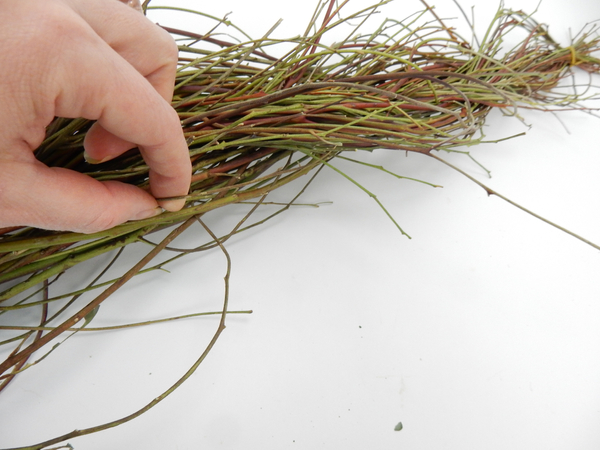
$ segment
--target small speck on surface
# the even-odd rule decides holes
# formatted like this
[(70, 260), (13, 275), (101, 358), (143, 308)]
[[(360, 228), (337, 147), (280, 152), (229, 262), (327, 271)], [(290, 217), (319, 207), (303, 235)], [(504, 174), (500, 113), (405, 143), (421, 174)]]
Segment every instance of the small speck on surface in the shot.
[(403, 425), (402, 422), (400, 422), (395, 426), (394, 430), (397, 431), (401, 431), (403, 429)]

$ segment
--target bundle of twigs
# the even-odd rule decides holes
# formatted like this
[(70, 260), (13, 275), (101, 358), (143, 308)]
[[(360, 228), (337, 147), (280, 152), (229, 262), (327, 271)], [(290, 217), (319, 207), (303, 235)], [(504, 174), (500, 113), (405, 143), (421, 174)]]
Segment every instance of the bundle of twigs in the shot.
[[(27, 332), (20, 328), (0, 345), (14, 345), (14, 349), (0, 365), (0, 390), (29, 363), (32, 354), (75, 325), (88, 322), (104, 299), (138, 273), (178, 235), (204, 214), (222, 206), (253, 200), (258, 206), (269, 192), (329, 164), (333, 158), (346, 158), (345, 151), (384, 149), (417, 152), (439, 160), (438, 151), (462, 152), (461, 147), (476, 144), (482, 139), (481, 128), (489, 112), (495, 108), (516, 116), (519, 108), (554, 110), (581, 108), (583, 96), (559, 87), (575, 67), (591, 74), (600, 72), (600, 60), (593, 56), (600, 48), (600, 37), (592, 26), (579, 33), (565, 49), (548, 36), (547, 28), (522, 11), (499, 10), (482, 42), (468, 42), (443, 23), (430, 8), (402, 22), (387, 18), (372, 34), (361, 34), (360, 24), (387, 0), (341, 19), (340, 11), (349, 1), (321, 0), (304, 36), (283, 42), (294, 47), (283, 56), (274, 56), (282, 42), (268, 36), (240, 43), (227, 42), (208, 33), (168, 29), (180, 42), (180, 66), (172, 102), (179, 115), (189, 147), (194, 173), (185, 208), (90, 235), (25, 228), (0, 229), (0, 315), (18, 315), (24, 308), (39, 308), (39, 322)], [(111, 161), (93, 166), (84, 161), (82, 143), (90, 121), (57, 118), (48, 129), (46, 139), (35, 155), (45, 164), (77, 170), (99, 180), (116, 180), (148, 188), (148, 168), (137, 151), (131, 151)], [(124, 275), (108, 282), (98, 277), (79, 292), (50, 297), (49, 286), (76, 264), (146, 239), (149, 234), (173, 226), (171, 233)], [(347, 38), (335, 44), (327, 41), (328, 32), (350, 21), (358, 23)], [(102, 294), (78, 307), (77, 313), (62, 317), (82, 293), (106, 287)], [(514, 35), (520, 38), (519, 44), (508, 50), (503, 45)], [(216, 247), (227, 235), (206, 245)], [(229, 236), (244, 229), (242, 223)], [(50, 312), (49, 304), (62, 304)], [(432, 13), (433, 21), (423, 18)]]

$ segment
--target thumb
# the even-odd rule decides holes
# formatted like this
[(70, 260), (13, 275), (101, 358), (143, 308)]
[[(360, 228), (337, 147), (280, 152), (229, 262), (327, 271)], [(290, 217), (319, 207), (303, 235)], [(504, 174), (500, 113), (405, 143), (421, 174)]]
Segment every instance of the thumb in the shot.
[(3, 212), (0, 222), (0, 226), (30, 226), (53, 230), (71, 231), (85, 233), (93, 233), (107, 229), (130, 220), (137, 220), (151, 217), (158, 214), (162, 211), (153, 197), (141, 189), (131, 185), (114, 181), (101, 182), (83, 174), (62, 168), (54, 167), (50, 168), (38, 162), (29, 163), (15, 162), (3, 163), (3, 169), (13, 175), (0, 186), (0, 208)]

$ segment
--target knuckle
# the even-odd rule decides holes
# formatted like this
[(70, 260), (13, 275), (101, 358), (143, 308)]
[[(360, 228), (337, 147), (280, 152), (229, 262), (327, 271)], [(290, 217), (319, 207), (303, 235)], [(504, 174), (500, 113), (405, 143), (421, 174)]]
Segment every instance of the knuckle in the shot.
[(119, 224), (119, 223), (115, 218), (108, 215), (104, 213), (102, 213), (86, 221), (79, 231), (86, 234), (90, 234), (107, 230)]
[(94, 211), (89, 214), (86, 218), (82, 219), (81, 224), (78, 231), (88, 234), (104, 231), (109, 229), (126, 221), (124, 220), (119, 220), (119, 217), (115, 216), (113, 208), (108, 207), (103, 209), (94, 208)]
[(161, 28), (157, 25), (160, 35), (160, 57), (162, 61), (164, 61), (165, 65), (174, 66), (177, 64), (179, 56), (179, 50), (176, 42), (170, 34), (165, 30)]
[(71, 42), (75, 39), (80, 39), (87, 34), (85, 28), (83, 27), (79, 18), (71, 9), (60, 5), (51, 5), (53, 6), (36, 12), (35, 21), (36, 25), (34, 33), (34, 38), (39, 41), (39, 36), (44, 36), (45, 45), (42, 47), (48, 48), (57, 42), (62, 43), (67, 42)]

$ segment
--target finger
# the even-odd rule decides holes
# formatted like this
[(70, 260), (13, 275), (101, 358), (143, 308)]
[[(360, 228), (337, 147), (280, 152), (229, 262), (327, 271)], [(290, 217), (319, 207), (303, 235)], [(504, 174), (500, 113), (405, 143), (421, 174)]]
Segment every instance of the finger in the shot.
[[(177, 57), (177, 48), (173, 39), (169, 34), (133, 9), (140, 2), (134, 3), (130, 0), (122, 0), (122, 4), (114, 1), (78, 0), (71, 2), (75, 10), (107, 44), (146, 78), (165, 100), (170, 101), (172, 97), (176, 71)], [(86, 144), (86, 159), (92, 163), (113, 159), (128, 150), (135, 147), (137, 143), (128, 142), (115, 136), (96, 123), (87, 133)]]
[[(61, 78), (54, 80), (53, 92), (57, 92), (56, 104), (56, 115), (67, 117), (82, 117), (98, 121), (104, 129), (125, 141), (138, 144), (150, 169), (151, 191), (155, 197), (175, 197), (188, 194), (191, 176), (191, 167), (188, 150), (177, 114), (144, 77), (93, 32), (82, 30), (81, 36), (74, 45), (73, 51), (63, 54), (65, 67), (76, 66), (78, 71), (64, 71)], [(167, 210), (179, 209), (185, 204), (183, 200), (159, 203)], [(87, 24), (80, 24), (84, 29)]]
[(149, 81), (167, 102), (172, 99), (178, 54), (177, 46), (170, 34), (133, 9), (118, 1), (110, 0), (67, 0), (73, 9), (92, 29), (96, 34)]
[[(87, 161), (93, 163), (97, 163), (112, 159), (117, 156), (134, 147), (136, 145), (126, 141), (115, 136), (107, 131), (99, 124), (95, 123), (91, 128), (86, 135), (86, 139), (88, 140), (88, 144), (95, 141), (97, 147), (101, 148), (104, 154), (101, 156), (102, 160), (93, 160), (88, 154), (86, 157)], [(124, 4), (143, 14), (143, 10), (139, 0), (118, 0)], [(168, 89), (166, 92), (161, 93), (166, 100), (171, 100), (172, 89)]]
[(100, 182), (80, 173), (61, 168), (49, 168), (37, 161), (30, 162), (16, 161), (3, 161), (2, 168), (12, 175), (3, 179), (2, 217), (0, 219), (0, 226), (31, 226), (47, 229), (91, 233), (105, 230), (129, 220), (136, 220), (151, 217), (161, 212), (154, 198), (142, 190), (133, 186), (113, 181)]

